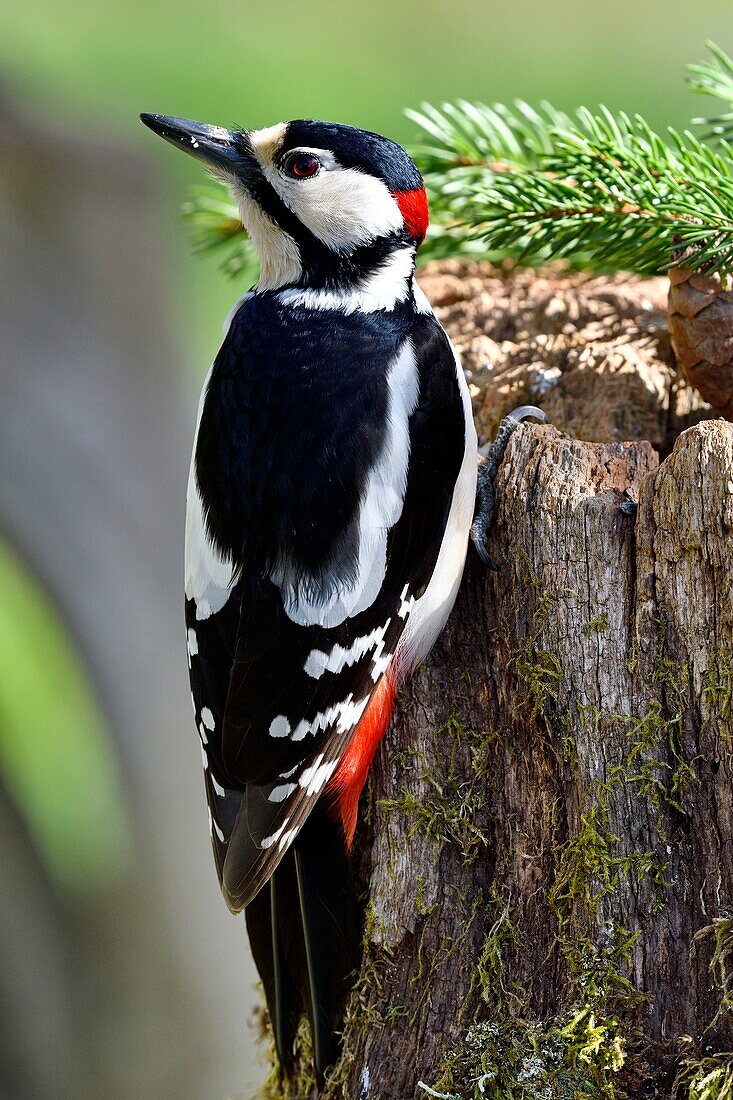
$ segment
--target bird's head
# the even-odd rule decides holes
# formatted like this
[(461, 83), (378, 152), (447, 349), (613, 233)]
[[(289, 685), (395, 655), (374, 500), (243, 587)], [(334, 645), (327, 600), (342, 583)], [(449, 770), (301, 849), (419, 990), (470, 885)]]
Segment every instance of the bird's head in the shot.
[(428, 212), (422, 177), (404, 148), (383, 136), (349, 126), (312, 120), (297, 120), (254, 131), (228, 129), (166, 116), (145, 114), (140, 117), (151, 130), (196, 158), (228, 186), (261, 262), (260, 289), (293, 286), (337, 291), (366, 285), (375, 278), (405, 280), (411, 278), (415, 253), (427, 230)]

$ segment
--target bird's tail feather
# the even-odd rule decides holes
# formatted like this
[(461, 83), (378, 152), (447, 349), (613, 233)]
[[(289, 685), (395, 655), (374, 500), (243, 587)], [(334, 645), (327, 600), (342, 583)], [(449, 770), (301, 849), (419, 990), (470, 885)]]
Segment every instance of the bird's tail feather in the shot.
[(278, 1055), (286, 1075), (293, 1069), (295, 1039), (300, 1015), (305, 1012), (310, 1023), (314, 1065), (319, 1085), (327, 1069), (338, 1057), (340, 1028), (350, 987), (350, 977), (357, 964), (360, 944), (361, 909), (341, 830), (319, 806), (311, 815), (293, 845), (270, 880), (269, 890), (263, 889), (246, 909), (248, 929), (257, 967), (262, 977)]

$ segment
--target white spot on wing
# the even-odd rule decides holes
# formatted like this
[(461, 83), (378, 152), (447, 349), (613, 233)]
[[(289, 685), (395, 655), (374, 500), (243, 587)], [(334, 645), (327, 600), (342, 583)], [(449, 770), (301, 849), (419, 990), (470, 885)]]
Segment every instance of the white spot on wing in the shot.
[(289, 823), (289, 819), (286, 818), (284, 822), (280, 826), (274, 833), (266, 837), (261, 841), (260, 846), (261, 849), (266, 849), (272, 846), (281, 836)]
[(217, 795), (221, 798), (226, 797), (226, 790), (218, 783), (213, 774), (214, 773), (209, 773), (212, 785)]
[(400, 606), (398, 610), (398, 615), (402, 618), (406, 618), (412, 609), (415, 603), (415, 599), (414, 596), (408, 595), (409, 585), (405, 585), (400, 596)]
[(202, 721), (198, 726), (200, 736), (202, 741), (204, 745), (208, 744), (208, 738), (206, 730)]
[(286, 783), (274, 787), (268, 796), (268, 800), (271, 802), (280, 802), (285, 800), (290, 794), (297, 789), (297, 783)]
[(187, 647), (189, 656), (192, 657), (198, 655), (198, 641), (196, 632), (193, 628), (189, 628), (187, 632)]
[(210, 809), (208, 811), (209, 826), (211, 832), (216, 834), (220, 842), (224, 842), (225, 838), (223, 833), (219, 826), (213, 818)]
[(299, 829), (293, 828), (283, 833), (284, 834), (280, 837), (279, 844), (279, 850), (282, 851), (286, 849), (295, 837)]
[(286, 716), (282, 715), (279, 715), (273, 719), (269, 727), (269, 734), (273, 737), (286, 737), (290, 732), (291, 726)]
[(201, 718), (204, 725), (208, 730), (213, 731), (215, 728), (215, 720), (212, 711), (207, 707), (203, 707), (201, 711)]
[(357, 638), (349, 647), (343, 647), (337, 643), (328, 654), (324, 651), (315, 649), (311, 651), (304, 665), (304, 671), (313, 678), (319, 679), (325, 672), (336, 673), (340, 672), (344, 667), (353, 665), (372, 649), (376, 649), (375, 662), (381, 658), (384, 645), (384, 636), (392, 619), (388, 619), (385, 623), (368, 634)]
[(339, 732), (344, 732), (356, 724), (367, 705), (369, 698), (368, 694), (364, 699), (354, 702), (351, 692), (344, 701), (336, 704), (319, 713), (312, 719), (302, 719), (292, 732), (291, 739), (297, 741), (303, 740), (307, 734), (315, 734), (334, 725)]
[(313, 764), (304, 770), (299, 779), (299, 783), (300, 787), (306, 790), (306, 794), (311, 796), (319, 792), (335, 770), (338, 761), (334, 760), (323, 763), (323, 754), (320, 754), (316, 759)]

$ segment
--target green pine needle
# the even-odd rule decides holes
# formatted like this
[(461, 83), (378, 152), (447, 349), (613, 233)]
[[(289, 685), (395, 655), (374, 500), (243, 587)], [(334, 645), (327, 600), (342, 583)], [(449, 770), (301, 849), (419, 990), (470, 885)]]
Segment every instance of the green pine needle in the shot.
[(214, 253), (219, 257), (221, 269), (229, 276), (246, 278), (253, 282), (257, 279), (258, 264), (256, 255), (240, 219), (238, 211), (223, 185), (213, 183), (191, 189), (191, 198), (182, 208), (181, 213), (189, 228), (194, 251), (200, 253)]
[(697, 124), (705, 127), (703, 133), (707, 140), (720, 139), (727, 141), (733, 140), (733, 60), (715, 43), (709, 41), (705, 44), (713, 56), (713, 60), (688, 65), (686, 81), (692, 91), (721, 100), (732, 109), (709, 119), (702, 118), (692, 120)]
[(598, 269), (658, 273), (681, 261), (705, 270), (728, 271), (733, 267), (733, 150), (724, 140), (714, 149), (689, 132), (658, 135), (640, 116), (615, 115), (602, 106), (595, 114), (583, 107), (570, 117), (543, 103), (540, 115), (521, 102), (512, 107), (459, 103), (410, 113), (431, 141), (413, 150), (430, 192), (432, 216), (450, 237), (483, 242), (488, 254), (510, 255), (520, 263), (535, 266), (556, 258)]

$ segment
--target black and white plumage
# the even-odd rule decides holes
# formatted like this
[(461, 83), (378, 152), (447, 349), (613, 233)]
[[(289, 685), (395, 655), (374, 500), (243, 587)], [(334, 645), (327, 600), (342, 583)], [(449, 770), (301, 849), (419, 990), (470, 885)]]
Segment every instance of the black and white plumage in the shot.
[(355, 828), (357, 802), (371, 759), (391, 714), (396, 688), (431, 648), (453, 604), (461, 576), (475, 504), (477, 447), (466, 384), (450, 344), (413, 278), (414, 258), (428, 221), (422, 180), (405, 151), (385, 138), (349, 127), (305, 120), (253, 132), (233, 132), (160, 116), (142, 116), (151, 129), (201, 159), (228, 183), (261, 260), (261, 280), (236, 306), (202, 393), (189, 479), (186, 531), (186, 624), (193, 705), (200, 738), (215, 860), (224, 896), (234, 912), (246, 908), (253, 949), (265, 986), (280, 1057), (287, 1069), (300, 1011), (309, 1013), (319, 1074), (335, 1054), (334, 1036), (358, 937), (346, 852)]

